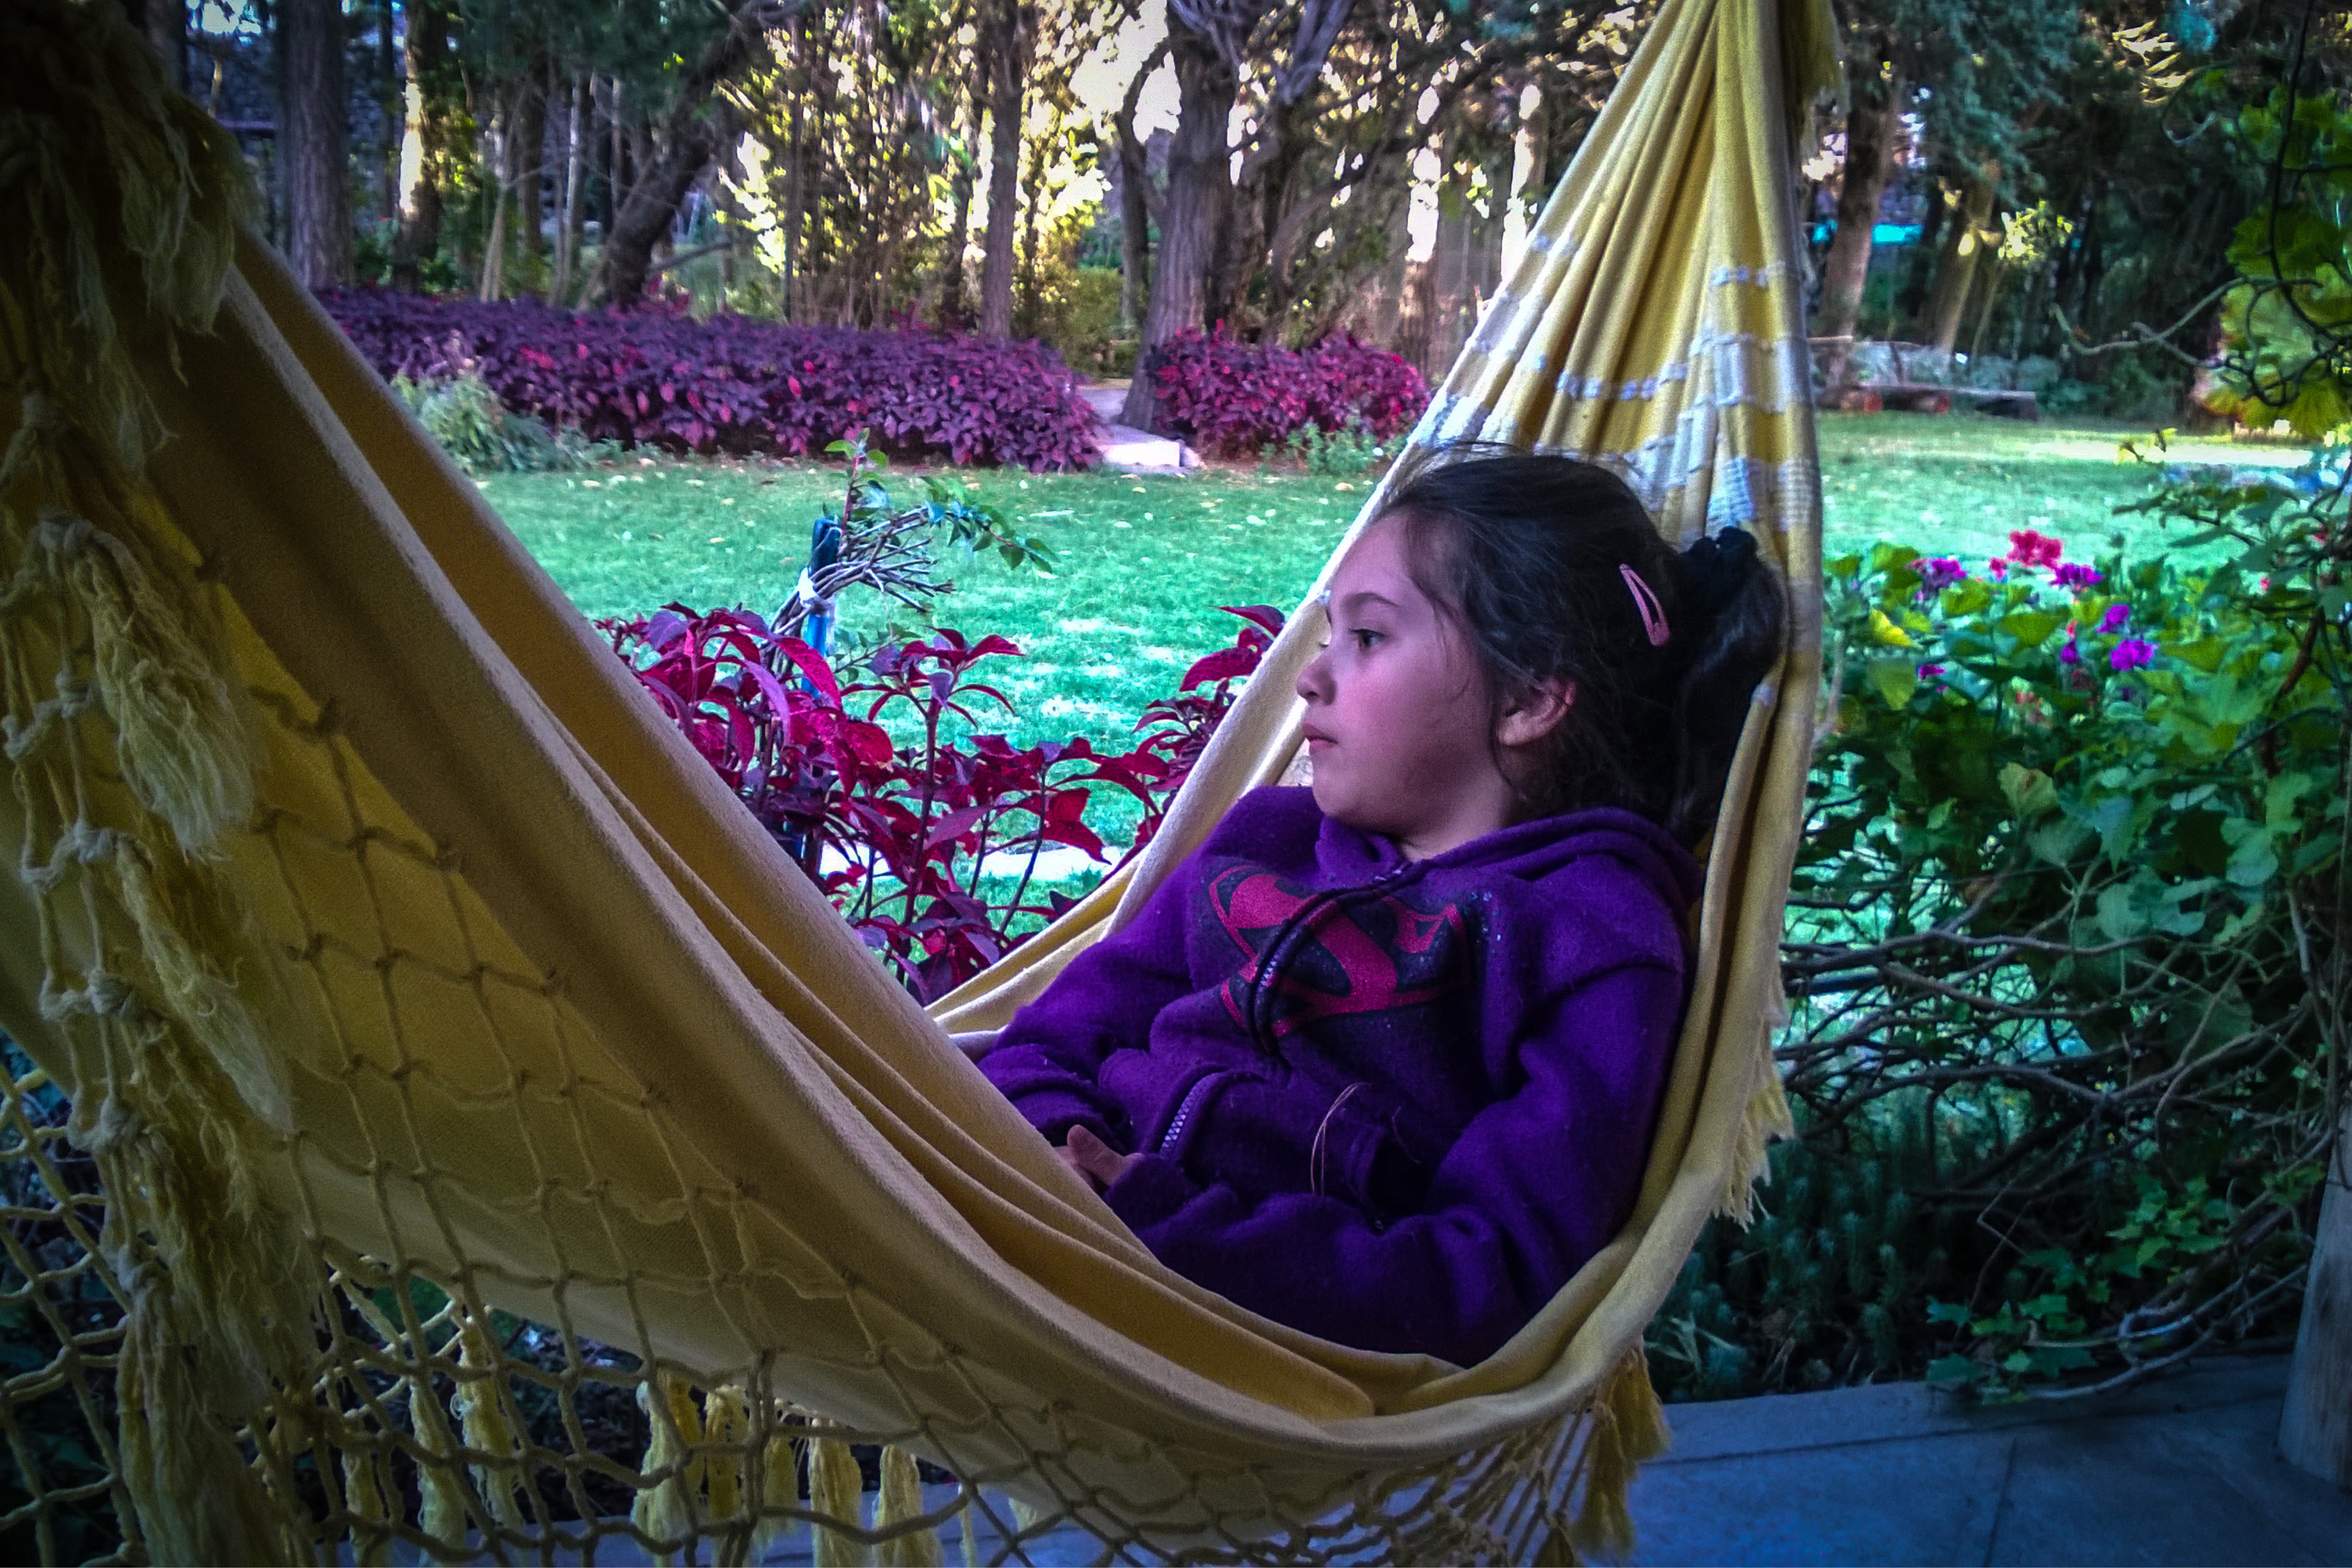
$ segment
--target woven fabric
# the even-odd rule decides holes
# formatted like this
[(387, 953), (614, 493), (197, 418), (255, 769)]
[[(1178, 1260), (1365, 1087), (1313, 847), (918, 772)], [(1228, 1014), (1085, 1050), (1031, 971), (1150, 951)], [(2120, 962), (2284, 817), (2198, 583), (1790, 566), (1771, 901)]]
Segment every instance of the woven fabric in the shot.
[[(33, 0), (0, 22), (0, 56), (32, 61), (0, 118), (0, 227), (42, 240), (0, 261), (0, 723), (11, 783), (1, 809), (0, 1026), (26, 1052), (0, 1110), (0, 1182), (13, 1226), (0, 1281), (31, 1352), (6, 1377), (0, 1422), (21, 1491), (0, 1523), (63, 1557), (84, 1524), (125, 1560), (236, 1560), (412, 1548), (443, 1558), (596, 1547), (751, 1556), (804, 1521), (815, 1561), (938, 1561), (942, 1529), (973, 1554), (1011, 1556), (1065, 1523), (1131, 1558), (1550, 1558), (1624, 1538), (1623, 1482), (1660, 1437), (1639, 1337), (1706, 1218), (1742, 1205), (1780, 1112), (1767, 1045), (1779, 1005), (1776, 950), (1819, 687), (1819, 517), (1790, 202), (1790, 105), (1817, 84), (1822, 7), (1769, 0), (1669, 0), (1415, 440), (1480, 434), (1622, 464), (1678, 539), (1727, 518), (1751, 527), (1791, 587), (1792, 653), (1756, 701), (1709, 859), (1694, 1000), (1635, 1218), (1522, 1333), (1476, 1368), (1349, 1351), (1253, 1318), (1161, 1268), (950, 1046), (944, 1031), (991, 1028), (1136, 904), (1238, 794), (1291, 765), (1310, 616), (1293, 620), (1141, 860), (927, 1017), (885, 976), (263, 246), (147, 245), (177, 191), (185, 226), (225, 234), (234, 154), (162, 85), (110, 8)], [(58, 339), (41, 307), (79, 293), (109, 302), (123, 329)], [(886, 1444), (868, 1514), (856, 1447)]]

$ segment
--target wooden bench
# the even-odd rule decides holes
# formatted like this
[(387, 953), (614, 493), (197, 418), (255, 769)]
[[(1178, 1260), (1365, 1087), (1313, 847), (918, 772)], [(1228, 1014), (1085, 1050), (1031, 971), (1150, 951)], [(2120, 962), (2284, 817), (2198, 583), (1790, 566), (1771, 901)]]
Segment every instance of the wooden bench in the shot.
[[(1894, 365), (1895, 378), (1890, 381), (1846, 381), (1821, 395), (1820, 407), (1845, 412), (1877, 412), (1889, 407), (1932, 414), (1949, 413), (1954, 398), (1966, 399), (1980, 413), (2038, 422), (2041, 414), (2035, 394), (2023, 389), (1964, 386), (1911, 379), (1906, 355), (1926, 353), (1943, 360), (1950, 357), (1926, 345), (1888, 341), (1883, 342)], [(1857, 346), (1852, 338), (1810, 338), (1808, 346), (1816, 352), (1832, 345)]]
[(2023, 389), (1953, 386), (1929, 383), (1853, 383), (1822, 395), (1822, 406), (1843, 412), (1875, 412), (1890, 407), (1930, 414), (1948, 414), (1956, 398), (1968, 400), (1979, 413), (2032, 421), (2041, 418), (2036, 394)]

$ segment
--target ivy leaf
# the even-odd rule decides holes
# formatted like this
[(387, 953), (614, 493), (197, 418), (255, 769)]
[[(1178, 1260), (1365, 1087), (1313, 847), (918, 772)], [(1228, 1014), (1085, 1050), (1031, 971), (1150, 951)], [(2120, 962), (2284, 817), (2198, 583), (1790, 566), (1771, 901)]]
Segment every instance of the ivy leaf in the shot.
[[(1874, 658), (1867, 668), (1867, 676), (1872, 685), (1893, 709), (1903, 710), (1918, 687), (1919, 679), (1916, 661), (1905, 657)], [(1884, 616), (1874, 612), (1875, 617), (1883, 622)], [(1898, 629), (1895, 634), (1899, 638), (1902, 635)]]
[(1904, 647), (1908, 648), (1916, 646), (1910, 635), (1892, 621), (1883, 610), (1873, 608), (1870, 616), (1870, 626), (1873, 640), (1882, 646)]
[(2056, 808), (2058, 802), (2054, 784), (2047, 773), (2011, 762), (2001, 768), (1998, 776), (1999, 785), (2013, 814), (2021, 821), (2042, 816)]
[(2012, 611), (2000, 620), (2000, 629), (2018, 638), (2021, 647), (2037, 648), (2067, 620), (2067, 616), (2061, 611), (2029, 607)]

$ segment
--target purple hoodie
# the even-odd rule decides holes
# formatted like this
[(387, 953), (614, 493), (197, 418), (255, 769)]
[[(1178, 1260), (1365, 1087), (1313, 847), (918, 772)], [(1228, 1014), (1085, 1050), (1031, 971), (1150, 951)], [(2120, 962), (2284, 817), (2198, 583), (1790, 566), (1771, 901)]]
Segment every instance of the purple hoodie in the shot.
[(1263, 1315), (1344, 1344), (1476, 1363), (1502, 1345), (1623, 1225), (1639, 1185), (1687, 987), (1684, 921), (1701, 879), (1689, 855), (1657, 826), (1622, 809), (1589, 810), (1513, 826), (1421, 862), (1322, 815), (1306, 788), (1265, 788), (1245, 795), (1123, 931), (1081, 953), (1038, 1001), (1016, 1013), (982, 1068), (1050, 1142), (1081, 1123), (1139, 1161), (1107, 1191), (1107, 1202), (1164, 1263), (1190, 1279)]

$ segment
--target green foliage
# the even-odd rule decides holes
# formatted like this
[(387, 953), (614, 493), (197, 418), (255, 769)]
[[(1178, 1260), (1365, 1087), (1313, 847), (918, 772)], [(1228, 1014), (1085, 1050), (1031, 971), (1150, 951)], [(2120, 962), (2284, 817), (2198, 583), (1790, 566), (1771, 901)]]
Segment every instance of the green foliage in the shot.
[(1120, 330), (1119, 306), (1122, 277), (1116, 268), (1040, 263), (1034, 302), (1028, 301), (1016, 322), (1018, 333), (1040, 338), (1055, 351), (1065, 363), (1078, 369), (1109, 371), (1115, 341)]
[(535, 418), (509, 410), (478, 375), (465, 374), (446, 381), (418, 383), (396, 376), (391, 386), (440, 447), (470, 474), (562, 471), (585, 468), (612, 459), (616, 449), (612, 443), (588, 440), (572, 426), (551, 428)]
[(1332, 478), (1354, 478), (1392, 459), (1402, 447), (1402, 434), (1382, 439), (1360, 423), (1328, 433), (1311, 421), (1278, 444), (1269, 444), (1262, 454), (1267, 461), (1285, 458), (1301, 463), (1310, 474)]
[(2225, 346), (2221, 386), (2210, 401), (2215, 408), (2259, 427), (2284, 418), (2299, 436), (2343, 439), (2352, 429), (2352, 107), (2334, 95), (2294, 96), (2281, 86), (2263, 103), (2248, 105), (2237, 120), (2237, 136), (2255, 160), (2281, 167), (2277, 199), (2265, 203), (2239, 225), (2227, 257), (2242, 279), (2222, 307)]
[[(2111, 551), (2092, 568), (2064, 562), (2061, 542), (2023, 530), (1990, 576), (1892, 542), (1829, 563), (1828, 639), (1839, 702), (1816, 764), (1814, 816), (1797, 870), (1782, 962), (1797, 1016), (1779, 1046), (1806, 1144), (1782, 1166), (1906, 1194), (1909, 1225), (1890, 1200), (1850, 1239), (1829, 1235), (1792, 1183), (1772, 1238), (1711, 1237), (1668, 1318), (1687, 1320), (1679, 1392), (1727, 1392), (1922, 1370), (1997, 1398), (2058, 1377), (2121, 1376), (2292, 1317), (2315, 1158), (2334, 1124), (2327, 1063), (2344, 1038), (2345, 707), (2342, 458), (2263, 478), (2178, 468), (2139, 510), (2170, 523), (2187, 550), (2232, 549), (2224, 564), (2200, 571)], [(1872, 1263), (1906, 1273), (1899, 1300), (1828, 1285), (1835, 1270)]]

